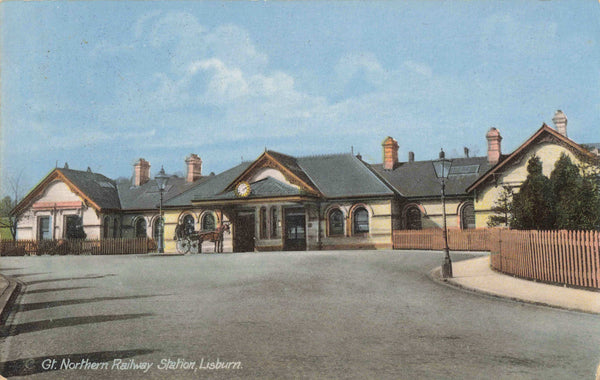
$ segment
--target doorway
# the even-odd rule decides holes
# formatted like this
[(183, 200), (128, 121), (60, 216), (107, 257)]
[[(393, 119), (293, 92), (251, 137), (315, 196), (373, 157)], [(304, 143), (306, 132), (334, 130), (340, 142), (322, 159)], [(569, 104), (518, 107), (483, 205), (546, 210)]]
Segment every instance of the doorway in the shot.
[(293, 251), (306, 250), (306, 237), (305, 214), (304, 209), (287, 209), (285, 212), (285, 231), (284, 250), (289, 251)]
[(255, 247), (255, 217), (253, 212), (251, 213), (240, 213), (236, 218), (234, 226), (234, 236), (235, 252), (253, 252)]

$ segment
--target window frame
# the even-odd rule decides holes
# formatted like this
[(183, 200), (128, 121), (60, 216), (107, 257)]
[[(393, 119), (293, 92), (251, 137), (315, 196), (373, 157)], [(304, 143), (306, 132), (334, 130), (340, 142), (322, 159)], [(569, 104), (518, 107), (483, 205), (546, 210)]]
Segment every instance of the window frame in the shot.
[[(370, 231), (370, 216), (368, 211), (366, 207), (361, 205), (355, 208), (352, 213), (352, 229), (353, 235), (367, 235)], [(358, 216), (358, 214), (364, 210), (366, 217), (366, 222), (360, 223)], [(361, 230), (361, 224), (362, 226), (366, 225), (366, 231), (363, 226)]]
[[(329, 210), (327, 220), (328, 236), (345, 236), (345, 219), (343, 211), (338, 207), (336, 207)], [(341, 226), (334, 228), (333, 225), (333, 218), (334, 214), (338, 214), (339, 212)]]
[[(147, 223), (144, 217), (138, 217), (135, 221), (134, 229), (135, 231), (135, 237), (138, 238), (147, 238)], [(140, 226), (139, 228), (140, 223), (143, 223), (144, 233), (142, 237), (141, 235)]]

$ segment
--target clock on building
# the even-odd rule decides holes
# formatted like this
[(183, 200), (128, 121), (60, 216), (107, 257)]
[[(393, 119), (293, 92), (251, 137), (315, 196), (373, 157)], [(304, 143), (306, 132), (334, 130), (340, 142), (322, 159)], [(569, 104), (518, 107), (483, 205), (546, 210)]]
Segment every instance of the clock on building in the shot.
[(241, 181), (235, 188), (235, 192), (238, 197), (245, 197), (249, 196), (251, 192), (251, 188), (249, 183), (245, 181)]

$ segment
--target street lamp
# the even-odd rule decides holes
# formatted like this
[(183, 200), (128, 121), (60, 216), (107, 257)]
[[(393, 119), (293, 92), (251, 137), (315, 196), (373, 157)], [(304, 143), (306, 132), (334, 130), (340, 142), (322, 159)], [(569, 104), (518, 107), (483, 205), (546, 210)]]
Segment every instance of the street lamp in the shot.
[(158, 249), (158, 253), (164, 253), (164, 221), (162, 213), (163, 197), (164, 192), (169, 178), (166, 174), (162, 166), (160, 172), (155, 177), (159, 190), (160, 194), (159, 213), (159, 226)]
[(443, 228), (444, 250), (445, 254), (444, 261), (442, 268), (442, 278), (453, 278), (452, 269), (452, 264), (449, 252), (446, 218), (445, 195), (445, 187), (449, 172), (452, 165), (452, 161), (445, 158), (445, 154), (442, 148), (440, 152), (438, 161), (432, 161), (437, 178), (440, 179), (442, 188), (441, 193), (443, 217)]

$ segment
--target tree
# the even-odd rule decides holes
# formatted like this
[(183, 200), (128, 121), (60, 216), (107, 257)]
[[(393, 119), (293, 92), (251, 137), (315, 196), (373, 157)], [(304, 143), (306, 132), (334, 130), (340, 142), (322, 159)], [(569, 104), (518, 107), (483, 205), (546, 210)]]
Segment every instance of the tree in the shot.
[(587, 230), (600, 230), (600, 162), (598, 161), (592, 163), (584, 163), (579, 166), (579, 168), (582, 174), (582, 182), (578, 200), (580, 204), (581, 215), (580, 220), (580, 228)]
[(585, 213), (586, 204), (580, 200), (583, 182), (583, 179), (578, 168), (565, 153), (562, 153), (553, 170), (550, 177), (554, 199), (555, 229), (568, 229), (573, 230), (580, 229), (582, 213)]
[(528, 161), (527, 168), (528, 174), (518, 193), (514, 194), (512, 206), (513, 216), (511, 220), (511, 228), (522, 229), (551, 230), (554, 226), (554, 211), (552, 186), (549, 179), (542, 174), (542, 164), (540, 159), (535, 155)]
[(0, 229), (8, 229), (13, 239), (16, 239), (17, 217), (10, 214), (11, 210), (17, 205), (21, 194), (21, 182), (23, 174), (23, 170), (21, 170), (18, 175), (12, 175), (8, 176), (7, 180), (13, 197), (6, 195), (0, 202)]
[(512, 216), (513, 191), (511, 187), (504, 185), (499, 197), (496, 201), (491, 209), (494, 214), (489, 217), (487, 223), (488, 227), (504, 226), (508, 227)]
[(6, 196), (0, 200), (0, 228), (8, 230), (12, 238), (15, 239), (16, 235), (16, 218), (10, 215), (10, 212), (15, 205), (15, 203), (10, 196)]

